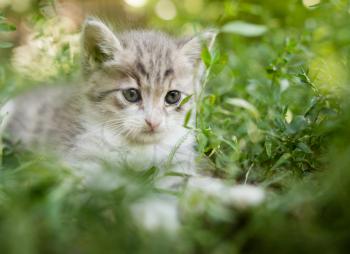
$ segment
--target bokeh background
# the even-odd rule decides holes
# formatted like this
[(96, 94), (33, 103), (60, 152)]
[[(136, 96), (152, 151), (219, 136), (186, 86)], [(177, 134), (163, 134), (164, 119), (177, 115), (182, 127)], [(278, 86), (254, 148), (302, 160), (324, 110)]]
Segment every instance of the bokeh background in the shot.
[(91, 15), (99, 17), (119, 31), (130, 29), (156, 29), (165, 31), (175, 36), (187, 36), (208, 29), (215, 29), (219, 32), (215, 48), (212, 52), (203, 49), (202, 58), (208, 70), (204, 96), (198, 108), (197, 127), (197, 149), (201, 155), (209, 158), (212, 164), (211, 174), (224, 180), (229, 184), (248, 183), (263, 187), (268, 194), (264, 205), (245, 211), (224, 205), (216, 198), (197, 193), (187, 196), (178, 195), (181, 205), (181, 224), (175, 233), (166, 225), (155, 225), (147, 229), (131, 216), (130, 209), (134, 202), (153, 192), (152, 181), (156, 168), (141, 174), (127, 169), (125, 185), (113, 191), (106, 192), (81, 188), (63, 167), (29, 151), (22, 152), (19, 144), (8, 144), (5, 139), (1, 146), (2, 156), (0, 175), (0, 253), (269, 253), (347, 253), (350, 248), (350, 136), (349, 92), (350, 26), (350, 2), (346, 0), (287, 0), (283, 1), (265, 0), (84, 0), (0, 0), (0, 102), (5, 103), (8, 99), (26, 89), (55, 82), (75, 83), (80, 77), (79, 56), (79, 31), (85, 17)]

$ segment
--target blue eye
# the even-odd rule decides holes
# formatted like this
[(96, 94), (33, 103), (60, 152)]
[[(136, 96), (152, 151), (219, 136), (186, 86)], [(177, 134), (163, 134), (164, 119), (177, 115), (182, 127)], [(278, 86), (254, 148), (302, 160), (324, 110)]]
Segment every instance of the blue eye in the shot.
[(140, 101), (141, 99), (141, 95), (139, 91), (139, 90), (132, 88), (131, 89), (127, 89), (122, 91), (122, 93), (126, 100), (132, 103), (135, 103)]
[(176, 90), (171, 90), (173, 91), (169, 91), (166, 95), (165, 99), (166, 103), (170, 104), (174, 104), (178, 103), (181, 97), (181, 93), (180, 92)]

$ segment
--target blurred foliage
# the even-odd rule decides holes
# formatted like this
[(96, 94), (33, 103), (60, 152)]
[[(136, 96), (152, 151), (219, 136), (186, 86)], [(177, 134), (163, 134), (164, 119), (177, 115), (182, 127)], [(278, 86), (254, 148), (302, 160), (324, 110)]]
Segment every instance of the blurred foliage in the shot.
[[(152, 171), (141, 175), (133, 173), (123, 186), (110, 192), (85, 189), (59, 164), (51, 163), (37, 155), (22, 154), (13, 146), (3, 146), (3, 162), (0, 172), (0, 253), (101, 253), (166, 253), (344, 253), (349, 250), (350, 226), (349, 138), (350, 118), (348, 101), (350, 44), (350, 2), (345, 0), (313, 1), (309, 0), (267, 1), (198, 0), (176, 1), (147, 1), (145, 6), (137, 8), (120, 1), (33, 1), (25, 8), (16, 8), (14, 1), (4, 7), (0, 15), (0, 81), (2, 102), (20, 90), (41, 82), (76, 79), (79, 60), (79, 24), (85, 14), (100, 14), (107, 18), (129, 17), (126, 21), (118, 21), (117, 29), (127, 29), (131, 27), (146, 27), (161, 29), (177, 35), (188, 35), (210, 27), (220, 31), (215, 49), (211, 52), (204, 50), (202, 56), (209, 70), (205, 85), (205, 93), (198, 108), (197, 123), (198, 151), (209, 157), (215, 166), (212, 173), (230, 183), (243, 182), (258, 184), (265, 187), (269, 194), (268, 199), (261, 207), (244, 212), (212, 202), (206, 202), (205, 212), (197, 212), (187, 208), (182, 216), (183, 225), (176, 235), (161, 231), (149, 232), (139, 226), (131, 217), (129, 207), (152, 189), (144, 182), (151, 183)], [(175, 16), (168, 20), (174, 13), (159, 13), (164, 2), (168, 9), (175, 8)], [(69, 12), (73, 7), (82, 12), (72, 16)], [(111, 12), (109, 2), (121, 7)], [(65, 2), (71, 3), (67, 9), (63, 8)], [(134, 188), (127, 188), (132, 181)]]

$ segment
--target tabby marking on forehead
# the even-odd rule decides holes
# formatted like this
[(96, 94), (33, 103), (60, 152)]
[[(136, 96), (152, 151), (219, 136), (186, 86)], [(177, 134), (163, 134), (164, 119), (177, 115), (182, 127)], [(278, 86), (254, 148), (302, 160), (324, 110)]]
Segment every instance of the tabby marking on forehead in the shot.
[(136, 67), (139, 72), (144, 76), (146, 76), (147, 80), (149, 80), (149, 74), (150, 73), (146, 72), (146, 70), (144, 66), (141, 62), (137, 62)]
[(135, 71), (138, 73), (141, 79), (145, 79), (148, 83), (152, 83), (152, 86), (159, 85), (163, 82), (168, 75), (167, 69), (173, 69), (174, 61), (176, 61), (177, 47), (175, 40), (164, 34), (159, 32), (149, 31), (135, 31), (131, 32), (125, 33), (120, 36), (121, 41), (127, 41), (126, 45), (126, 49), (132, 57), (131, 58), (135, 59), (133, 63)]

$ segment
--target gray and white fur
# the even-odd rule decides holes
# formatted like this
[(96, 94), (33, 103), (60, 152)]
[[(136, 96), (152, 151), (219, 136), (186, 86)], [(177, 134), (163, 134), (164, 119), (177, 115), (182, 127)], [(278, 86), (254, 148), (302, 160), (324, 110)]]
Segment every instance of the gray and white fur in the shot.
[[(215, 37), (214, 33), (208, 32), (200, 36), (184, 39), (175, 39), (163, 33), (154, 31), (133, 31), (117, 34), (113, 33), (104, 23), (96, 19), (87, 19), (82, 30), (82, 68), (84, 75), (84, 82), (71, 86), (54, 86), (36, 89), (12, 100), (12, 112), (6, 128), (13, 138), (19, 140), (23, 146), (30, 148), (50, 149), (69, 162), (90, 161), (104, 159), (129, 163), (149, 167), (152, 163), (160, 167), (176, 144), (178, 148), (173, 163), (188, 173), (193, 173), (194, 149), (194, 136), (189, 130), (183, 127), (185, 115), (194, 106), (196, 93), (199, 87), (201, 66), (200, 58), (202, 38), (210, 45)], [(122, 92), (133, 88), (139, 92), (141, 100), (134, 103), (127, 101)], [(165, 99), (169, 91), (179, 91), (181, 99), (176, 103), (168, 104)], [(187, 103), (182, 105), (181, 100), (190, 95), (194, 97)]]
[[(189, 109), (193, 111), (191, 123), (194, 127), (195, 104), (198, 97), (204, 66), (200, 57), (204, 43), (210, 48), (214, 41), (216, 33), (208, 32), (189, 38), (177, 39), (163, 33), (154, 31), (132, 31), (116, 34), (101, 21), (91, 18), (86, 20), (82, 32), (82, 68), (84, 79), (80, 84), (61, 86), (50, 86), (33, 90), (14, 99), (2, 109), (2, 114), (9, 114), (3, 126), (13, 139), (20, 141), (24, 147), (47, 151), (56, 154), (92, 182), (96, 182), (96, 176), (102, 161), (107, 161), (119, 168), (125, 164), (132, 167), (145, 168), (156, 166), (161, 170), (165, 170), (171, 164), (171, 170), (193, 176), (197, 175), (195, 163), (195, 134), (183, 126), (185, 117)], [(177, 91), (180, 98), (174, 103), (167, 103), (167, 94), (172, 91)], [(192, 95), (191, 99), (185, 104), (180, 102), (185, 98)], [(164, 181), (165, 185), (174, 184)], [(138, 96), (138, 100), (129, 102)], [(173, 157), (169, 163), (169, 156)]]

